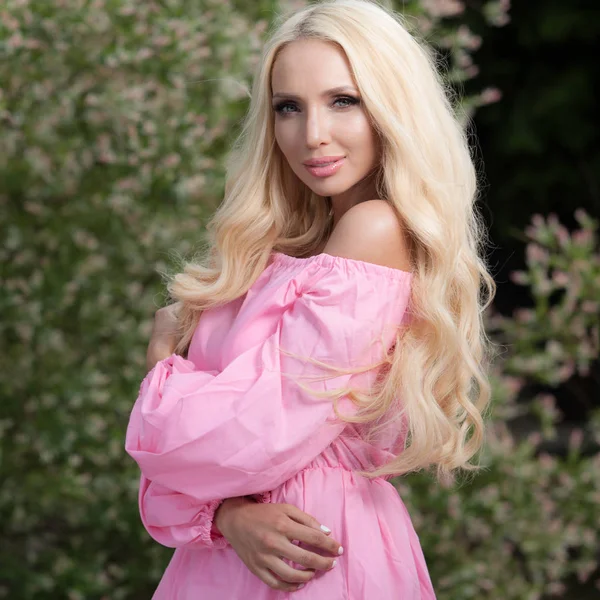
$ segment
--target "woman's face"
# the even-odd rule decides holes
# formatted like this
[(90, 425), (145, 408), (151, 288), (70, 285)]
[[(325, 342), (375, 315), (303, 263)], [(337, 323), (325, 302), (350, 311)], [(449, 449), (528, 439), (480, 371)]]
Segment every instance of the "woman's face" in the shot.
[[(377, 166), (379, 153), (377, 136), (362, 105), (345, 53), (337, 45), (317, 40), (297, 40), (284, 47), (275, 60), (272, 71), (272, 90), (276, 141), (294, 173), (317, 195), (332, 197), (333, 202), (350, 206), (358, 202), (376, 197), (371, 175)], [(330, 161), (339, 159), (336, 164), (311, 169), (305, 162), (328, 157)]]

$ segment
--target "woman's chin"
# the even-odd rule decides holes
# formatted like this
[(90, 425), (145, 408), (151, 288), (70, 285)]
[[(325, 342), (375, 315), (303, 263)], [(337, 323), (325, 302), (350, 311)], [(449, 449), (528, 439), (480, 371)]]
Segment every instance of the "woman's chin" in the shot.
[(336, 196), (341, 194), (348, 189), (348, 186), (342, 185), (338, 182), (324, 180), (315, 182), (314, 180), (309, 182), (305, 180), (305, 183), (314, 194), (325, 197), (330, 196)]

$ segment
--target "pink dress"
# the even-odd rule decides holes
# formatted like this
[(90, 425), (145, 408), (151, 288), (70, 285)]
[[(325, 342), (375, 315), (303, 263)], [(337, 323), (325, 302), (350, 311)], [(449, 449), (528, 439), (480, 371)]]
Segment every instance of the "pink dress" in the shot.
[[(324, 371), (301, 357), (307, 357), (338, 366), (355, 367), (374, 363), (392, 345), (396, 328), (404, 319), (409, 300), (412, 274), (360, 261), (322, 254), (303, 259), (277, 254), (245, 295), (223, 306), (203, 312), (186, 358), (174, 355), (156, 364), (143, 381), (127, 429), (126, 450), (141, 467), (139, 502), (142, 521), (153, 539), (176, 550), (153, 598), (159, 600), (432, 600), (435, 596), (419, 542), (406, 509), (395, 488), (384, 478), (369, 480), (352, 472), (384, 463), (403, 447), (403, 438), (399, 424), (367, 445), (358, 426), (341, 423), (334, 416), (331, 399), (314, 396), (297, 384), (320, 391), (348, 386), (361, 387), (374, 381), (376, 368), (358, 375), (338, 374), (328, 379), (309, 378)], [(225, 539), (211, 530), (214, 511), (222, 499), (253, 494), (261, 501), (293, 504), (332, 529), (332, 535), (345, 549), (333, 570), (319, 572), (304, 588), (290, 593), (273, 590), (250, 572)], [(353, 413), (353, 405), (346, 397), (339, 404), (342, 413)]]

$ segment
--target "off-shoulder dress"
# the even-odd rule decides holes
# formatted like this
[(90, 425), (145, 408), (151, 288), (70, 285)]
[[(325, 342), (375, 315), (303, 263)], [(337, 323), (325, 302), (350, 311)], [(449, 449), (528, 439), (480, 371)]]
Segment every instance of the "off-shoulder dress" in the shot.
[[(324, 253), (301, 259), (276, 252), (262, 274), (242, 297), (202, 314), (186, 358), (174, 355), (157, 363), (142, 382), (127, 428), (126, 449), (141, 468), (139, 507), (144, 527), (158, 543), (177, 549), (153, 597), (157, 600), (430, 600), (435, 597), (418, 537), (399, 494), (387, 478), (366, 479), (354, 472), (387, 462), (404, 446), (403, 428), (397, 424), (367, 443), (361, 426), (336, 420), (331, 399), (311, 394), (309, 390), (326, 391), (348, 386), (362, 388), (374, 382), (377, 368), (358, 374), (341, 373), (327, 379), (314, 378), (325, 371), (302, 356), (340, 367), (354, 368), (375, 363), (394, 342), (398, 326), (408, 317), (412, 273)], [(224, 538), (212, 529), (213, 514), (223, 499), (254, 494), (259, 501), (293, 504), (333, 530), (332, 536), (345, 548), (334, 569), (319, 573), (298, 592), (275, 591), (251, 573)], [(340, 412), (352, 414), (355, 410), (349, 398), (340, 399)]]

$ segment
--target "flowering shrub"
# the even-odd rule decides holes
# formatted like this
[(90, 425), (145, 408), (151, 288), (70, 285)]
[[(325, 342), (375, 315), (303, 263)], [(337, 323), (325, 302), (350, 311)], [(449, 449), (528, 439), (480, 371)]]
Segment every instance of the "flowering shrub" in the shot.
[[(598, 299), (600, 295), (600, 249), (596, 232), (599, 224), (579, 209), (574, 215), (582, 228), (570, 234), (553, 215), (546, 219), (537, 214), (524, 234), (529, 242), (526, 250), (527, 270), (513, 273), (513, 281), (529, 286), (534, 303), (533, 309), (519, 309), (511, 319), (493, 314), (487, 328), (507, 350), (493, 373), (494, 397), (488, 439), (480, 461), (484, 470), (458, 487), (444, 488), (420, 474), (397, 480), (397, 486), (410, 511), (421, 538), (439, 596), (447, 600), (475, 599), (536, 600), (553, 596), (580, 598), (580, 594), (565, 596), (567, 581), (586, 582), (591, 576), (600, 577), (600, 534), (597, 519), (600, 509), (600, 412), (593, 415), (585, 431), (572, 430), (564, 457), (548, 454), (549, 442), (555, 439), (559, 416), (552, 394), (544, 393), (526, 405), (516, 403), (517, 395), (531, 381), (557, 387), (574, 373), (588, 374), (591, 362), (599, 359)], [(508, 426), (511, 420), (529, 411), (539, 419), (539, 430), (519, 440)]]
[[(404, 14), (412, 15), (416, 20), (417, 29), (427, 41), (447, 56), (448, 68), (445, 79), (456, 85), (476, 77), (480, 71), (473, 58), (473, 54), (482, 44), (481, 36), (474, 34), (465, 22), (460, 22), (460, 18), (466, 10), (468, 4), (463, 0), (403, 0), (392, 3), (396, 9)], [(473, 13), (478, 13), (484, 23), (492, 27), (502, 27), (509, 22), (510, 0), (493, 0), (482, 3), (469, 3), (469, 10)], [(496, 102), (501, 98), (501, 91), (495, 87), (487, 87), (473, 95), (459, 98), (466, 119), (479, 107)]]
[(598, 317), (600, 310), (600, 258), (596, 231), (599, 224), (582, 210), (577, 210), (574, 217), (582, 228), (570, 234), (553, 214), (546, 219), (540, 215), (535, 215), (525, 234), (529, 242), (526, 251), (527, 271), (513, 272), (512, 279), (515, 283), (530, 286), (535, 303), (532, 308), (522, 308), (510, 319), (495, 316), (491, 325), (503, 333), (502, 337), (513, 345), (514, 351), (506, 363), (508, 373), (520, 373), (544, 384), (555, 386), (563, 383), (576, 373), (583, 376), (589, 375), (591, 363), (600, 356), (600, 335)]
[[(31, 0), (4, 0), (0, 13), (0, 221), (0, 299), (3, 351), (0, 355), (0, 422), (2, 543), (0, 547), (0, 596), (12, 600), (42, 598), (140, 600), (149, 598), (171, 552), (152, 542), (141, 526), (136, 506), (137, 470), (122, 449), (127, 418), (144, 370), (144, 354), (154, 310), (164, 301), (158, 272), (168, 268), (171, 248), (187, 254), (201, 237), (203, 222), (222, 193), (223, 157), (245, 107), (245, 93), (271, 13), (261, 12), (264, 3), (240, 3), (237, 12), (231, 0), (147, 0), (59, 0), (44, 3)], [(577, 435), (566, 460), (539, 455), (540, 439), (516, 442), (504, 424), (517, 410), (513, 399), (524, 378), (540, 378), (586, 368), (596, 348), (590, 302), (598, 297), (588, 283), (591, 268), (597, 269), (597, 251), (580, 245), (574, 233), (571, 245), (545, 249), (551, 261), (582, 259), (582, 267), (559, 270), (582, 277), (573, 305), (584, 310), (583, 324), (570, 320), (571, 333), (535, 318), (527, 320), (529, 335), (505, 320), (497, 332), (519, 352), (508, 357), (496, 377), (495, 418), (484, 457), (487, 471), (458, 489), (444, 489), (417, 475), (398, 482), (419, 530), (441, 598), (538, 598), (544, 592), (558, 592), (569, 573), (589, 574), (598, 542), (592, 519), (598, 508), (598, 458), (580, 456)], [(431, 41), (449, 53), (451, 80), (459, 82), (475, 75), (471, 55), (481, 41), (458, 23), (464, 2), (403, 1), (406, 13)], [(506, 22), (506, 1), (485, 2), (480, 10), (493, 26)], [(492, 89), (466, 102), (470, 108), (499, 97)], [(538, 409), (549, 433), (555, 416), (542, 401)], [(552, 364), (539, 357), (549, 340), (559, 340), (552, 350)], [(522, 281), (537, 281), (536, 266), (530, 266)], [(583, 329), (587, 347), (574, 343)]]
[(13, 599), (42, 598), (148, 599), (171, 553), (151, 542), (141, 528), (136, 505), (137, 473), (123, 449), (127, 419), (144, 371), (144, 357), (153, 313), (163, 302), (158, 272), (167, 268), (169, 249), (187, 252), (200, 236), (202, 221), (222, 189), (222, 157), (234, 122), (243, 109), (240, 88), (224, 76), (248, 82), (266, 23), (234, 14), (230, 2), (217, 0), (156, 2), (63, 0), (54, 2), (4, 0), (0, 9), (0, 231), (1, 296), (0, 449), (2, 458), (0, 496), (0, 597)]
[[(565, 595), (566, 583), (574, 577), (584, 584), (593, 573), (598, 578), (598, 555), (600, 544), (597, 517), (600, 506), (600, 455), (582, 456), (580, 436), (572, 436), (567, 457), (562, 459), (539, 450), (545, 436), (533, 434), (527, 440), (517, 441), (500, 416), (510, 407), (515, 391), (513, 382), (497, 375), (495, 385), (495, 403), (508, 402), (490, 426), (486, 448), (481, 462), (485, 469), (463, 485), (446, 489), (421, 474), (397, 480), (397, 487), (408, 508), (420, 537), (438, 595), (446, 600), (466, 600), (470, 599), (537, 600), (551, 596), (573, 598), (581, 596)], [(550, 411), (543, 417), (554, 424), (555, 418)]]

